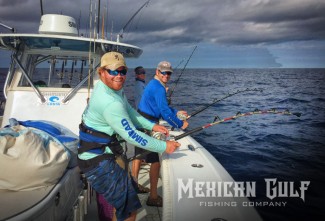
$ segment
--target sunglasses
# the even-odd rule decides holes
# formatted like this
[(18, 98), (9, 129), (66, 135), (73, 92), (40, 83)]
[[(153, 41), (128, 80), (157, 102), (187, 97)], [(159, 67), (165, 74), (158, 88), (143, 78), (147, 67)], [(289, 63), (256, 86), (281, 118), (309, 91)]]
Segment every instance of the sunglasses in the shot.
[(169, 75), (169, 77), (172, 73), (173, 72), (169, 72), (167, 71), (163, 72), (159, 71), (161, 74), (165, 76), (165, 75)]
[(120, 70), (112, 70), (104, 68), (109, 74), (113, 76), (117, 76), (119, 73), (121, 76), (125, 76), (127, 74), (127, 70), (126, 69)]

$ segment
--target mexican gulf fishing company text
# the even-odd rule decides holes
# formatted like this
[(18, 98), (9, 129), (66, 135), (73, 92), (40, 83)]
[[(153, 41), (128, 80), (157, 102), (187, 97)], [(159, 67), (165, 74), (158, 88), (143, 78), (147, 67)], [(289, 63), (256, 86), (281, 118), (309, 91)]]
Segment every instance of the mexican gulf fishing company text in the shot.
[[(199, 205), (208, 207), (215, 206), (235, 206), (239, 205), (246, 206), (286, 206), (287, 202), (283, 201), (280, 202), (270, 201), (253, 202), (242, 200), (237, 200), (234, 198), (243, 197), (256, 197), (256, 182), (246, 182), (224, 181), (220, 182), (210, 181), (194, 181), (194, 179), (188, 179), (185, 181), (182, 179), (178, 179), (178, 202), (184, 198), (190, 199), (195, 198), (209, 199), (209, 201), (198, 201)], [(305, 202), (305, 192), (306, 192), (311, 181), (302, 181), (298, 182), (288, 181), (279, 181), (275, 178), (265, 178), (266, 197), (272, 200), (276, 198), (282, 198), (286, 197), (295, 198), (300, 198)], [(216, 201), (212, 201), (213, 197)]]

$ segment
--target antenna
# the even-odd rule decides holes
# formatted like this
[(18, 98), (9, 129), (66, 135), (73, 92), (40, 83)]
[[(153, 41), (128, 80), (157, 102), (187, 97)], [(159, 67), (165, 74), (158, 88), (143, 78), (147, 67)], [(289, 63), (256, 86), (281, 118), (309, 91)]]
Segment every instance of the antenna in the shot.
[(114, 25), (112, 20), (111, 31), (110, 35), (110, 39), (112, 42), (113, 29), (113, 25)]
[(81, 16), (81, 10), (80, 10), (78, 22), (78, 37), (79, 35), (80, 30)]
[(123, 38), (124, 31), (134, 18), (142, 9), (144, 7), (149, 4), (150, 0), (149, 0), (145, 2), (135, 13), (128, 21), (121, 30), (119, 34), (117, 36), (117, 42), (120, 42), (120, 38)]
[(42, 0), (40, 0), (41, 13), (41, 17), (44, 13), (43, 12), (43, 5)]

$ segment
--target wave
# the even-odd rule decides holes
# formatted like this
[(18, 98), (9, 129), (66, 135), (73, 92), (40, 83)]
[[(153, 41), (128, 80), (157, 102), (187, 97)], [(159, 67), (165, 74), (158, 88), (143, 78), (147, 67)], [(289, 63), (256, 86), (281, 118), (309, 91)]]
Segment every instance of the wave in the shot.
[(316, 122), (314, 123), (309, 123), (310, 128), (311, 127), (320, 128), (325, 128), (325, 122)]
[(317, 102), (325, 102), (325, 98), (315, 98), (310, 101)]
[(288, 98), (281, 100), (276, 103), (284, 104), (285, 102), (285, 104), (290, 103), (294, 104), (301, 103), (309, 103), (310, 101), (302, 99), (291, 98)]

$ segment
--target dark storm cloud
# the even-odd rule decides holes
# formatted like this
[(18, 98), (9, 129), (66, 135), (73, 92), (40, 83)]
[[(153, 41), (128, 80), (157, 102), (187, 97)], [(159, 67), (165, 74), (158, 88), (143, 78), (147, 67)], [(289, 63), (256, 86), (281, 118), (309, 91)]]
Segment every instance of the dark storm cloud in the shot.
[(0, 7), (13, 6), (20, 4), (18, 3), (20, 2), (9, 0), (4, 0), (0, 1)]
[[(122, 41), (144, 48), (144, 53), (142, 57), (150, 59), (150, 63), (155, 63), (158, 56), (167, 58), (171, 57), (178, 61), (181, 51), (185, 52), (197, 44), (206, 45), (205, 58), (214, 63), (207, 65), (231, 66), (245, 64), (253, 65), (264, 64), (268, 67), (277, 67), (290, 60), (289, 65), (294, 64), (294, 56), (303, 56), (307, 55), (315, 61), (316, 66), (323, 66), (322, 60), (325, 56), (325, 0), (319, 0), (187, 0), (151, 0), (148, 6), (143, 9), (132, 21), (129, 26), (125, 29)], [(38, 31), (41, 12), (39, 0), (0, 0), (0, 22), (15, 28), (19, 32), (34, 33)], [(133, 0), (101, 0), (101, 15), (105, 17), (105, 38), (115, 40), (121, 29), (146, 0), (137, 1)], [(89, 26), (90, 5), (92, 8), (92, 15), (97, 14), (98, 0), (43, 0), (44, 14), (52, 13), (68, 15), (74, 17), (78, 23), (80, 19), (80, 33), (86, 36), (93, 32), (94, 22), (90, 31)], [(0, 26), (0, 32), (7, 32), (4, 28)], [(318, 55), (312, 55), (312, 51), (319, 51)], [(309, 52), (302, 52), (308, 48)], [(248, 57), (246, 51), (250, 52)], [(286, 55), (289, 51), (291, 55)], [(218, 57), (214, 56), (218, 53)]]
[[(305, 40), (325, 40), (325, 1), (315, 0), (238, 0), (227, 1), (221, 0), (188, 0), (184, 1), (176, 0), (166, 0), (162, 1), (152, 0), (147, 8), (142, 10), (125, 31), (124, 38), (129, 41), (153, 44), (166, 43), (171, 44), (205, 42), (220, 44), (270, 44), (288, 41)], [(0, 21), (16, 28), (20, 32), (33, 32), (37, 31), (40, 15), (40, 8), (39, 1), (31, 0), (27, 1), (9, 0), (0, 0)], [(119, 0), (121, 1), (101, 1), (101, 10), (106, 17), (108, 33), (113, 30), (115, 40), (116, 35), (132, 15), (146, 1)], [(51, 13), (66, 14), (72, 16), (77, 20), (81, 19), (81, 33), (89, 32), (89, 26), (90, 0), (72, 1), (56, 0), (58, 1), (43, 0), (44, 13)], [(95, 5), (96, 1), (92, 1), (93, 15), (95, 14)]]
[(325, 2), (318, 0), (292, 0), (286, 1), (274, 0), (270, 1), (264, 0), (251, 0), (247, 1), (243, 0), (221, 1), (210, 0), (200, 1), (173, 1), (169, 0), (150, 3), (150, 7), (143, 12), (140, 28), (137, 30), (129, 30), (140, 34), (132, 36), (136, 42), (141, 38), (140, 32), (146, 32), (146, 38), (141, 40), (152, 42), (163, 42), (176, 43), (185, 42), (189, 43), (202, 42), (208, 42), (217, 44), (236, 45), (272, 44), (290, 41), (311, 40), (325, 40)]
[[(242, 5), (237, 9), (241, 9), (242, 13), (239, 13), (234, 20), (242, 24), (247, 24), (246, 29), (244, 25), (243, 31), (254, 33), (253, 29), (247, 29), (247, 27), (256, 28), (257, 36), (262, 35), (265, 39), (265, 43), (276, 43), (285, 41), (302, 40), (324, 40), (325, 36), (325, 16), (324, 12), (325, 8), (325, 1), (309, 1), (295, 0), (293, 1), (262, 1), (258, 4), (246, 5)], [(265, 32), (269, 37), (263, 35)]]

